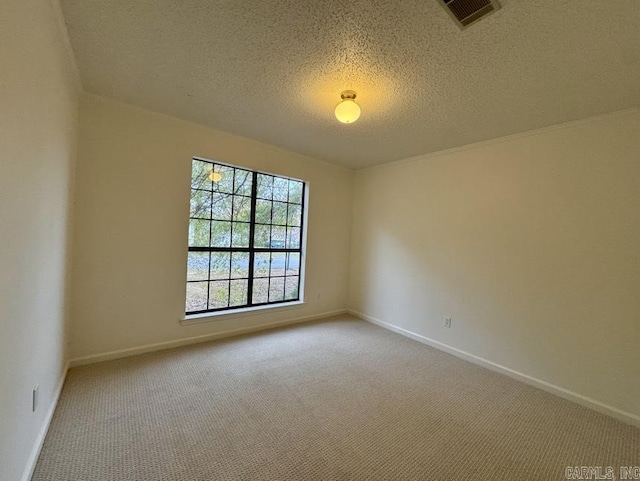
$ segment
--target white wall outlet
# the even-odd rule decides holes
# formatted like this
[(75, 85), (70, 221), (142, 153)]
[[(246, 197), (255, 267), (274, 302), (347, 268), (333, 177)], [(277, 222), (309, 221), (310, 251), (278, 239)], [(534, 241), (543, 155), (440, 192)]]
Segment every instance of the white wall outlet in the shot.
[(452, 318), (445, 318), (444, 323), (445, 324), (443, 324), (445, 328), (451, 328), (452, 322)]
[(32, 393), (32, 412), (35, 412), (37, 408), (38, 404), (39, 385), (35, 385), (33, 388)]

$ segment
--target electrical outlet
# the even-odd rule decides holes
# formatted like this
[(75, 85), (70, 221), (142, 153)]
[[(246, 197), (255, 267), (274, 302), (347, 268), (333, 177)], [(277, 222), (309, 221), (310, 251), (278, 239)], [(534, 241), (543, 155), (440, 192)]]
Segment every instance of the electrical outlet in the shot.
[(32, 412), (35, 412), (37, 408), (38, 404), (39, 385), (35, 385), (32, 391)]
[(443, 324), (445, 328), (451, 328), (452, 322), (452, 318), (445, 318), (444, 323), (445, 324)]

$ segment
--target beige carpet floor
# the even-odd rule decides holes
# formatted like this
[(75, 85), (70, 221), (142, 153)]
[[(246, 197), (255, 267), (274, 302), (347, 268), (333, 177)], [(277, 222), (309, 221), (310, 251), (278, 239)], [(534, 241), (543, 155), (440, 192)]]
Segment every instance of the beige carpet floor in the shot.
[(71, 369), (32, 481), (82, 481), (125, 480), (148, 481), (235, 480), (537, 480), (564, 480), (566, 466), (640, 466), (640, 430), (509, 378), (474, 365), (362, 321), (344, 316), (335, 319)]

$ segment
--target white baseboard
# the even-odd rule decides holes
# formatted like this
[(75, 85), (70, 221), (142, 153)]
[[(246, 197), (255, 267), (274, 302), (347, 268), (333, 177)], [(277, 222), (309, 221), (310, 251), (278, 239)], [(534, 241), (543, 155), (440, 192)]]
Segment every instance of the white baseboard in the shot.
[(453, 347), (365, 314), (348, 308), (348, 313), (356, 317), (440, 350), (465, 360), (505, 375), (568, 400), (631, 425), (640, 427), (640, 416), (621, 410), (588, 397), (506, 367), (488, 360)]
[(30, 481), (34, 471), (42, 448), (56, 408), (70, 365), (68, 361), (65, 364), (63, 372), (55, 391), (51, 402), (47, 412), (42, 426), (27, 462), (21, 481)]
[(256, 332), (299, 323), (325, 318), (346, 313), (347, 309), (340, 309), (309, 316), (301, 317), (269, 323), (245, 327), (236, 328), (209, 334), (151, 344), (76, 358), (70, 360), (70, 367), (73, 367), (105, 361), (128, 357), (151, 352), (169, 349), (194, 344)]

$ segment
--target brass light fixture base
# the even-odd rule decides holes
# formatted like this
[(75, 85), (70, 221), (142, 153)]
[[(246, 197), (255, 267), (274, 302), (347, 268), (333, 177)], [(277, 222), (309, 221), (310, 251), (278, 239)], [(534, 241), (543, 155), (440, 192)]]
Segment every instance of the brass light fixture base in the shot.
[(356, 92), (351, 90), (346, 90), (341, 93), (341, 98), (344, 100), (348, 99), (353, 100), (356, 98)]

